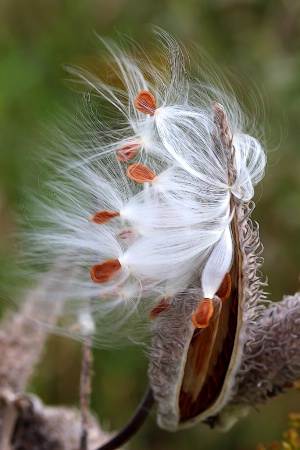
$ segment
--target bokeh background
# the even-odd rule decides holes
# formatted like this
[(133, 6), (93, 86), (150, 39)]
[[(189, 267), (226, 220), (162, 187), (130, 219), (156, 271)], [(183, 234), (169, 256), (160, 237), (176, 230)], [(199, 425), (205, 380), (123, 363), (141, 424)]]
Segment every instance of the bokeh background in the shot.
[[(97, 35), (118, 38), (117, 32), (125, 33), (147, 47), (151, 25), (160, 26), (186, 43), (195, 42), (218, 64), (235, 73), (246, 92), (240, 92), (241, 100), (248, 97), (250, 83), (261, 95), (260, 107), (265, 111), (253, 111), (262, 118), (268, 152), (268, 166), (266, 176), (257, 191), (254, 219), (260, 223), (262, 240), (265, 246), (263, 271), (268, 277), (271, 300), (280, 300), (284, 294), (292, 294), (299, 289), (300, 167), (300, 1), (291, 0), (0, 0), (0, 267), (1, 287), (12, 276), (14, 239), (11, 234), (18, 229), (15, 211), (21, 211), (27, 190), (35, 185), (38, 174), (32, 173), (31, 158), (39, 155), (43, 138), (43, 124), (51, 121), (63, 105), (69, 108), (76, 96), (65, 85), (64, 63), (76, 63), (98, 55)], [(300, 410), (300, 394), (295, 391), (272, 401), (256, 410), (226, 434), (220, 434), (200, 425), (196, 428), (175, 434), (170, 434), (157, 429), (154, 414), (145, 427), (131, 443), (130, 449), (148, 450), (152, 449), (254, 450), (259, 442), (267, 443), (280, 437), (287, 422), (287, 412)], [(146, 374), (147, 362), (142, 352), (134, 347), (129, 349), (95, 350), (92, 408), (106, 428), (117, 429), (122, 426), (136, 406), (147, 384)], [(29, 387), (47, 403), (76, 405), (78, 401), (78, 388), (81, 348), (79, 343), (60, 337), (53, 337), (50, 341), (36, 376)], [(10, 297), (2, 288), (0, 308), (6, 309)]]

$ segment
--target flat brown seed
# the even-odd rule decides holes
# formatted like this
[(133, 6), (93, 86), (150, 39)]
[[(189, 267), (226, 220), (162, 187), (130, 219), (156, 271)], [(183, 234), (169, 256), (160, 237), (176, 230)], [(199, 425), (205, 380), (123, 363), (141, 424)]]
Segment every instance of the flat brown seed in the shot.
[(126, 162), (131, 160), (138, 152), (141, 148), (141, 147), (140, 143), (132, 143), (123, 146), (119, 149), (117, 153), (117, 157), (120, 162)]
[(160, 314), (169, 310), (170, 310), (171, 306), (170, 298), (166, 297), (164, 297), (160, 299), (156, 305), (150, 312), (150, 318), (153, 319), (157, 318)]
[(120, 239), (126, 241), (130, 241), (134, 239), (135, 235), (135, 231), (131, 228), (125, 228), (118, 232), (116, 236)]
[(224, 302), (229, 298), (231, 290), (231, 277), (229, 273), (227, 272), (224, 277), (220, 286), (216, 294), (221, 300), (223, 302)]
[(198, 308), (192, 317), (192, 321), (195, 327), (198, 328), (207, 328), (210, 322), (210, 320), (213, 314), (213, 307), (212, 300), (208, 298), (203, 298)]
[(94, 222), (98, 224), (103, 224), (107, 222), (111, 219), (120, 215), (120, 213), (118, 212), (112, 212), (105, 210), (95, 213), (89, 220), (90, 222)]
[(137, 96), (134, 102), (135, 107), (140, 111), (146, 114), (154, 115), (154, 113), (156, 109), (156, 101), (154, 96), (148, 91), (141, 91)]
[(135, 181), (140, 183), (149, 182), (153, 181), (155, 178), (155, 174), (147, 167), (140, 163), (134, 163), (127, 168), (126, 174), (129, 178)]
[(94, 282), (99, 283), (103, 283), (108, 281), (121, 269), (121, 265), (118, 259), (111, 259), (95, 265), (91, 267), (90, 272), (91, 277)]

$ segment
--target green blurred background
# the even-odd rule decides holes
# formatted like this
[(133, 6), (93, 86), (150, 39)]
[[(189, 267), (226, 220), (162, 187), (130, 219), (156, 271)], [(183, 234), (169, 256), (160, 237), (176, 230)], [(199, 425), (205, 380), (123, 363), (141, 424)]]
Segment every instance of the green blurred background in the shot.
[[(98, 53), (96, 34), (117, 38), (117, 32), (124, 33), (146, 46), (151, 25), (158, 25), (185, 42), (196, 42), (220, 65), (237, 74), (245, 88), (249, 90), (249, 80), (262, 95), (265, 112), (258, 115), (266, 118), (264, 123), (268, 152), (268, 169), (264, 180), (257, 190), (257, 206), (253, 217), (260, 223), (262, 240), (265, 246), (263, 272), (268, 276), (271, 299), (278, 300), (285, 294), (292, 294), (299, 289), (300, 171), (300, 1), (293, 0), (79, 0), (0, 0), (0, 269), (1, 285), (11, 274), (14, 240), (11, 235), (17, 228), (15, 217), (25, 198), (25, 192), (36, 184), (36, 174), (31, 173), (31, 158), (39, 154), (43, 131), (42, 124), (52, 120), (61, 106), (70, 106), (70, 97), (77, 97), (63, 84), (66, 76), (62, 68), (63, 63), (77, 63)], [(286, 427), (287, 411), (300, 411), (300, 395), (294, 392), (271, 401), (258, 412), (254, 408), (251, 414), (225, 435), (214, 432), (201, 425), (193, 429), (171, 435), (156, 428), (154, 415), (132, 443), (130, 449), (147, 450), (151, 449), (254, 450), (258, 442), (267, 442), (280, 437), (282, 429)], [(95, 350), (94, 385), (91, 406), (105, 426), (117, 429), (124, 423), (134, 409), (147, 384), (146, 373), (147, 362), (141, 351), (135, 347), (123, 350)], [(57, 337), (51, 339), (37, 375), (30, 386), (46, 403), (76, 405), (78, 400), (78, 385), (81, 347), (77, 342)], [(7, 296), (4, 290), (1, 306), (6, 307)]]

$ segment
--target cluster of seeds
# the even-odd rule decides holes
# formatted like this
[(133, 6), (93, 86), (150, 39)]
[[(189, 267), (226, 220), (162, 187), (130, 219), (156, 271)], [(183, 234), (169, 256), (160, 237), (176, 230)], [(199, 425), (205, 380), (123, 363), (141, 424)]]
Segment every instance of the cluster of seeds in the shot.
[[(49, 290), (46, 302), (57, 305), (57, 314), (62, 320), (62, 332), (73, 333), (74, 327), (91, 329), (90, 324), (98, 321), (97, 338), (106, 345), (110, 342), (107, 332), (116, 337), (116, 325), (120, 330), (129, 317), (141, 316), (146, 310), (148, 317), (156, 318), (162, 311), (172, 310), (172, 298), (189, 290), (198, 302), (191, 317), (192, 323), (196, 328), (207, 328), (230, 293), (230, 272), (232, 265), (234, 246), (232, 223), (236, 207), (235, 200), (246, 204), (254, 196), (254, 186), (264, 176), (265, 154), (258, 140), (243, 132), (245, 120), (237, 100), (209, 82), (187, 72), (183, 54), (177, 42), (166, 33), (160, 37), (164, 42), (160, 67), (152, 63), (146, 53), (125, 52), (116, 45), (104, 42), (112, 61), (110, 67), (119, 80), (115, 83), (106, 83), (90, 72), (76, 68), (69, 69), (90, 91), (87, 100), (87, 114), (82, 110), (74, 126), (75, 136), (71, 138), (60, 133), (62, 140), (61, 152), (52, 155), (56, 178), (46, 185), (55, 197), (54, 205), (46, 196), (39, 204), (38, 219), (47, 224), (30, 235), (29, 256), (35, 265), (50, 267), (46, 276), (62, 286), (59, 297)], [(92, 320), (85, 321), (88, 314)]]
[[(200, 302), (198, 308), (191, 318), (195, 328), (207, 328), (214, 313), (220, 308), (220, 304), (218, 300), (222, 302), (226, 301), (230, 295), (231, 285), (231, 281), (230, 274), (225, 271), (223, 280), (218, 277), (218, 281), (215, 285), (217, 289), (210, 298), (203, 298)], [(114, 278), (118, 272), (122, 269), (122, 264), (119, 259), (108, 259), (91, 267), (90, 273), (92, 280), (96, 283), (105, 283)], [(145, 165), (139, 162), (135, 162), (127, 167), (126, 173), (127, 177), (135, 182), (144, 184), (144, 189), (148, 183), (155, 183), (156, 177), (155, 173)], [(141, 112), (148, 115), (153, 116), (157, 109), (155, 97), (148, 91), (143, 91), (139, 93), (134, 102), (134, 106)], [(126, 163), (132, 160), (138, 153), (141, 149), (141, 143), (134, 141), (131, 143), (127, 143), (117, 151), (117, 158), (121, 163)], [(157, 303), (150, 312), (150, 316), (153, 320), (161, 313), (171, 309), (170, 294), (165, 294), (158, 299)], [(111, 211), (103, 210), (95, 213), (89, 221), (102, 225), (115, 218), (120, 217), (120, 211)], [(129, 236), (135, 236), (134, 230), (127, 229), (120, 231), (117, 235), (119, 239), (125, 238), (127, 241)], [(231, 262), (231, 254), (229, 245), (229, 256), (227, 256), (227, 271)], [(188, 286), (181, 286), (182, 290)], [(222, 106), (218, 104), (218, 109)], [(222, 268), (223, 273), (226, 268)], [(215, 304), (215, 309), (213, 303), (213, 299)], [(172, 292), (173, 295), (177, 292)]]

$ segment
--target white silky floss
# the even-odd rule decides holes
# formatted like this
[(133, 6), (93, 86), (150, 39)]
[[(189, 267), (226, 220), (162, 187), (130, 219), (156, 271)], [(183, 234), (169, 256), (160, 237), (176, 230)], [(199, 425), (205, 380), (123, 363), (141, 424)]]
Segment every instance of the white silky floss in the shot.
[[(61, 259), (65, 268), (61, 276), (68, 278), (67, 289), (62, 291), (60, 297), (63, 307), (60, 314), (73, 316), (75, 308), (81, 311), (87, 303), (96, 322), (100, 320), (101, 325), (95, 334), (101, 344), (109, 345), (110, 336), (118, 331), (122, 337), (121, 329), (124, 325), (124, 317), (128, 318), (144, 303), (137, 320), (148, 321), (143, 315), (155, 306), (158, 298), (178, 295), (196, 281), (204, 297), (213, 298), (232, 263), (233, 246), (230, 225), (234, 213), (231, 200), (234, 196), (247, 202), (253, 197), (253, 186), (264, 176), (265, 154), (258, 141), (242, 131), (245, 123), (237, 100), (209, 84), (188, 73), (184, 65), (183, 55), (176, 41), (164, 32), (160, 37), (163, 44), (161, 59), (166, 63), (159, 68), (146, 53), (123, 51), (116, 44), (104, 41), (111, 74), (118, 79), (116, 87), (101, 81), (92, 73), (73, 67), (70, 71), (98, 103), (91, 103), (84, 125), (79, 125), (77, 141), (63, 138), (61, 152), (54, 156), (57, 174), (46, 186), (58, 196), (55, 204), (41, 203), (39, 217), (49, 225), (30, 237), (32, 259), (44, 258), (46, 264), (51, 266)], [(230, 129), (229, 145), (234, 149), (230, 155), (219, 135), (212, 105), (217, 101), (226, 114)], [(133, 164), (142, 175), (132, 177), (129, 173)], [(144, 179), (147, 168), (151, 179)], [(115, 211), (114, 218), (104, 215)], [(88, 271), (91, 267), (93, 272), (93, 281)]]

